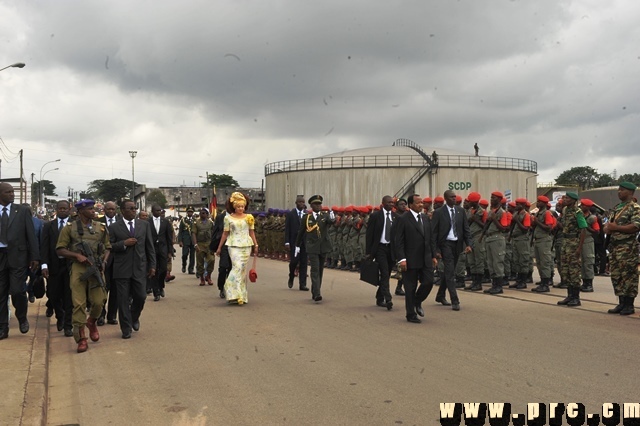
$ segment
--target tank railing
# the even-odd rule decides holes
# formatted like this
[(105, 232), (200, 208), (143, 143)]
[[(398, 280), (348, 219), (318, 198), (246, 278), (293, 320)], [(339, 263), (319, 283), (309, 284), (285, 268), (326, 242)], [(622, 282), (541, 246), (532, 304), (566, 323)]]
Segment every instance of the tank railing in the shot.
[(433, 163), (437, 160), (423, 151), (423, 150), (419, 145), (412, 141), (408, 139), (401, 139), (396, 140), (391, 146), (398, 146), (407, 147), (414, 150), (420, 154), (430, 166), (434, 165)]

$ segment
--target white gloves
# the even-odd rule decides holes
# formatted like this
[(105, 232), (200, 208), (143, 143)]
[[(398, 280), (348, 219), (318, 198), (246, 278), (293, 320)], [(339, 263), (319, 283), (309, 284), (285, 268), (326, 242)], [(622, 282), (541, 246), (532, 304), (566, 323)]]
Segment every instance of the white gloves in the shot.
[(300, 247), (297, 247), (295, 248), (294, 257), (297, 257), (299, 255), (300, 251)]

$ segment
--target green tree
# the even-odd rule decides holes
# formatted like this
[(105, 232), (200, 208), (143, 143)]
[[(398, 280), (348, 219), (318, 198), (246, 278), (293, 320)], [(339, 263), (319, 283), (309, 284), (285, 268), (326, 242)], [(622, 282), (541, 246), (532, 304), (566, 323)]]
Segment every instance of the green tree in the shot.
[[(128, 180), (116, 178), (115, 179), (105, 180), (100, 179), (89, 182), (86, 193), (91, 195), (94, 199), (105, 201), (114, 201), (118, 203), (124, 199), (131, 197), (132, 182)], [(134, 182), (135, 187), (139, 185)]]
[(155, 189), (150, 191), (146, 198), (147, 204), (158, 204), (162, 209), (166, 208), (167, 204), (167, 200), (164, 194), (159, 189)]
[(561, 173), (556, 179), (556, 183), (560, 185), (578, 185), (583, 190), (593, 188), (600, 178), (601, 175), (596, 170), (588, 166), (582, 166), (580, 167), (574, 167)]
[[(56, 186), (49, 180), (43, 179), (42, 182), (43, 190), (44, 194), (57, 196), (56, 191)], [(34, 181), (31, 187), (31, 191), (32, 199), (37, 199), (40, 194), (41, 194), (40, 189), (40, 181)]]
[(630, 182), (635, 184), (636, 185), (640, 185), (640, 174), (638, 173), (634, 173), (632, 174), (624, 174), (619, 177), (616, 183), (625, 182)]
[(219, 174), (221, 175), (213, 174), (208, 174), (208, 181), (202, 183), (202, 187), (211, 187), (215, 186), (217, 188), (226, 188), (228, 187), (235, 188), (239, 187), (239, 183), (231, 176), (226, 174)]

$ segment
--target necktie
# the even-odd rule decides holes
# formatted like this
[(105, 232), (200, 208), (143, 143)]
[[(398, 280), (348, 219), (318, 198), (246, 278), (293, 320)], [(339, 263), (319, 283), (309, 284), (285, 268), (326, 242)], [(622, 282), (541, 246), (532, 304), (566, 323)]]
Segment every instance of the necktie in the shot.
[(135, 234), (133, 226), (133, 222), (131, 221), (127, 222), (129, 223), (129, 229), (130, 235), (132, 238)]
[(390, 241), (390, 232), (392, 223), (391, 220), (390, 216), (390, 212), (387, 212), (386, 214), (385, 227), (385, 239), (387, 242), (388, 244)]
[(301, 220), (303, 215), (302, 211), (299, 211), (299, 217)]
[(3, 207), (2, 215), (0, 219), (0, 243), (2, 243), (6, 245), (8, 244), (8, 218), (7, 207)]
[(64, 225), (64, 219), (60, 219), (59, 222), (59, 231), (61, 231), (63, 229)]
[(109, 227), (111, 226), (113, 222), (113, 218), (109, 218), (109, 225), (108, 223)]
[(455, 224), (455, 209), (453, 208), (450, 209), (451, 213), (451, 223), (453, 234), (457, 239), (457, 234)]
[(417, 216), (417, 221), (419, 225), (422, 225), (421, 215), (419, 213)]

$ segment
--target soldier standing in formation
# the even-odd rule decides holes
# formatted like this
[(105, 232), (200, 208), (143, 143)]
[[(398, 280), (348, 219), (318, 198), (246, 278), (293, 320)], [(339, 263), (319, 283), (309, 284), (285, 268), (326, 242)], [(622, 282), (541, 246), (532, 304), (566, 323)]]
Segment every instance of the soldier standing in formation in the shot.
[(477, 192), (472, 192), (467, 196), (470, 206), (467, 215), (470, 231), (472, 238), (475, 243), (474, 248), (471, 252), (467, 254), (467, 262), (469, 263), (472, 280), (471, 285), (467, 290), (478, 291), (482, 290), (482, 279), (484, 274), (485, 258), (486, 254), (485, 245), (481, 238), (487, 217), (487, 211), (478, 204), (482, 196)]
[(529, 235), (531, 224), (531, 219), (530, 215), (526, 210), (527, 199), (522, 198), (516, 198), (516, 213), (513, 218), (510, 233), (508, 238), (512, 241), (512, 247), (513, 251), (512, 260), (512, 270), (516, 275), (516, 282), (508, 287), (510, 288), (523, 289), (527, 288), (526, 280), (529, 270), (529, 266), (531, 259), (531, 255), (529, 239)]
[(556, 219), (547, 208), (547, 204), (550, 200), (545, 196), (538, 196), (537, 203), (538, 212), (532, 217), (534, 254), (539, 275), (541, 279), (540, 285), (532, 289), (533, 292), (550, 292), (549, 287), (553, 271), (553, 257), (552, 253), (553, 243), (553, 235)]
[(194, 274), (195, 256), (195, 246), (192, 239), (191, 230), (192, 225), (195, 219), (193, 218), (194, 208), (188, 205), (186, 212), (187, 216), (181, 219), (178, 232), (178, 243), (181, 248), (182, 246), (182, 273), (187, 272), (187, 258), (188, 260), (188, 274)]
[(586, 232), (587, 224), (581, 210), (576, 205), (579, 198), (575, 192), (567, 192), (563, 199), (563, 208), (562, 217), (559, 225), (563, 233), (563, 242), (561, 251), (562, 267), (561, 275), (564, 281), (568, 285), (567, 292), (567, 297), (561, 301), (556, 302), (559, 305), (574, 306), (580, 306), (580, 287), (582, 283), (582, 249)]
[(502, 286), (504, 274), (505, 241), (504, 232), (508, 225), (506, 213), (501, 206), (501, 202), (504, 197), (502, 193), (498, 191), (494, 191), (491, 195), (491, 211), (488, 215), (483, 233), (480, 237), (480, 241), (485, 241), (486, 257), (492, 282), (492, 288), (483, 291), (489, 294), (499, 294), (503, 293)]
[(211, 276), (215, 266), (215, 256), (209, 247), (213, 233), (213, 223), (209, 218), (209, 212), (207, 208), (202, 208), (199, 215), (199, 218), (192, 223), (191, 230), (192, 241), (196, 251), (196, 275), (200, 280), (200, 286), (205, 286), (205, 262), (206, 264), (206, 284), (213, 285)]
[[(57, 254), (71, 260), (70, 284), (73, 306), (73, 313), (72, 318), (74, 339), (78, 344), (77, 353), (85, 352), (88, 348), (85, 325), (89, 328), (89, 336), (94, 343), (100, 338), (96, 322), (101, 313), (106, 301), (106, 293), (103, 272), (111, 247), (108, 232), (104, 224), (94, 220), (94, 200), (81, 200), (74, 205), (78, 211), (78, 220), (70, 222), (62, 229), (56, 246)], [(91, 254), (78, 245), (84, 242), (88, 243)], [(86, 312), (87, 300), (92, 304), (88, 319)], [(91, 268), (95, 268), (93, 273), (89, 275), (83, 275)], [(93, 262), (88, 259), (93, 256)]]
[(593, 281), (595, 274), (594, 266), (595, 264), (595, 242), (594, 238), (600, 233), (600, 227), (597, 218), (590, 210), (594, 204), (592, 200), (588, 199), (580, 199), (580, 207), (585, 218), (587, 225), (584, 242), (582, 250), (582, 285), (579, 289), (584, 292), (593, 292)]
[(622, 182), (618, 189), (618, 197), (621, 201), (615, 208), (604, 230), (606, 234), (610, 236), (609, 248), (610, 252), (610, 266), (611, 280), (619, 303), (616, 307), (607, 311), (612, 314), (630, 315), (634, 313), (634, 301), (638, 293), (638, 283), (639, 279), (637, 266), (638, 262), (638, 244), (636, 240), (636, 235), (640, 229), (640, 206), (634, 201), (633, 196), (636, 186), (629, 182)]

